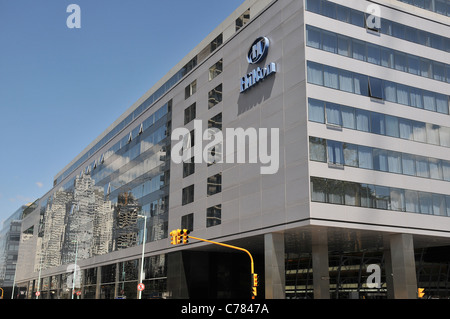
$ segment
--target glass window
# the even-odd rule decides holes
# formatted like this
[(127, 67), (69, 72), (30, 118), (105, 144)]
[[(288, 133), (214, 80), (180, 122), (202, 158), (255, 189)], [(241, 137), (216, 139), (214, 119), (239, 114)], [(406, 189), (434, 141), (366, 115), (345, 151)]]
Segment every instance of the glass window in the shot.
[(424, 109), (432, 111), (436, 111), (435, 96), (433, 92), (427, 91), (423, 91), (422, 93), (423, 95)]
[(427, 143), (430, 144), (439, 145), (439, 127), (440, 126), (428, 123), (426, 125), (426, 129)]
[(420, 89), (411, 87), (410, 90), (410, 104), (411, 106), (423, 109), (423, 101), (422, 90)]
[(336, 19), (336, 4), (332, 2), (328, 1), (323, 1), (321, 2), (322, 6), (321, 10), (323, 15), (331, 18)]
[(343, 153), (342, 142), (340, 142), (328, 140), (327, 143), (328, 163), (343, 165), (344, 163), (344, 158)]
[(359, 109), (356, 109), (356, 120), (357, 130), (369, 132), (370, 128), (369, 125), (369, 114), (371, 114), (367, 111)]
[(184, 112), (184, 123), (185, 125), (191, 121), (196, 117), (196, 103), (193, 103), (193, 104), (186, 108)]
[(384, 96), (385, 100), (396, 103), (397, 102), (396, 91), (396, 84), (392, 82), (388, 81), (383, 81), (384, 89)]
[(336, 53), (337, 53), (337, 38), (335, 33), (330, 32), (326, 31), (322, 31), (322, 49), (329, 52)]
[(441, 81), (445, 81), (445, 65), (442, 63), (434, 62), (433, 65), (433, 76), (435, 80)]
[(411, 122), (410, 120), (400, 118), (398, 121), (400, 133), (400, 138), (403, 138), (408, 140), (412, 140), (413, 138), (413, 134)]
[(308, 75), (308, 82), (314, 84), (323, 85), (323, 69), (322, 65), (319, 64), (314, 62), (308, 61), (307, 67)]
[(386, 48), (381, 48), (381, 65), (385, 67), (392, 68), (394, 68), (394, 55), (393, 50)]
[(222, 84), (220, 84), (208, 93), (208, 106), (209, 110), (211, 108), (222, 101)]
[(419, 206), (419, 202), (418, 195), (417, 191), (409, 190), (405, 190), (405, 208), (407, 212), (419, 213), (420, 211)]
[(432, 78), (432, 65), (430, 61), (431, 60), (425, 59), (421, 59), (421, 76), (426, 77)]
[(387, 155), (387, 151), (385, 150), (374, 148), (373, 151), (373, 167), (375, 170), (382, 171), (388, 171)]
[(405, 209), (405, 198), (404, 191), (401, 189), (394, 188), (390, 188), (390, 209), (396, 211), (404, 211)]
[(365, 20), (364, 13), (356, 10), (351, 9), (350, 20), (351, 24), (361, 27), (364, 27), (365, 25)]
[(414, 141), (422, 142), (426, 143), (427, 138), (426, 133), (426, 128), (425, 123), (422, 122), (412, 121), (413, 133)]
[(345, 205), (354, 206), (360, 206), (360, 197), (361, 199), (360, 193), (360, 189), (359, 184), (355, 183), (344, 182), (344, 190), (345, 196), (344, 201), (345, 199)]
[(401, 39), (405, 39), (405, 26), (401, 24), (394, 22), (392, 22), (392, 26), (393, 32), (392, 31), (393, 36)]
[(307, 30), (306, 28), (307, 34), (307, 45), (312, 47), (320, 49), (321, 39), (321, 33), (319, 29), (307, 25)]
[(324, 86), (337, 89), (339, 88), (338, 78), (338, 74), (336, 69), (332, 67), (324, 65)]
[(312, 194), (311, 195), (311, 199), (312, 201), (321, 202), (327, 202), (327, 183), (326, 179), (311, 177), (311, 190)]
[(448, 161), (442, 161), (442, 163), (443, 179), (446, 181), (450, 181), (450, 162)]
[(440, 160), (436, 159), (429, 158), (428, 160), (429, 164), (430, 174), (430, 178), (435, 179), (442, 180), (443, 178), (442, 167), (442, 163)]
[(402, 166), (403, 174), (408, 175), (415, 176), (415, 160), (413, 155), (407, 154), (402, 154)]
[(194, 173), (195, 173), (195, 167), (194, 158), (192, 157), (191, 159), (185, 162), (183, 162), (183, 178), (184, 178)]
[(208, 120), (208, 128), (217, 128), (218, 130), (222, 130), (222, 113), (218, 113), (218, 114), (214, 116)]
[(349, 57), (351, 56), (352, 49), (351, 48), (351, 40), (349, 37), (338, 35), (338, 54)]
[(356, 122), (355, 118), (354, 109), (350, 107), (341, 105), (342, 124), (344, 128), (356, 129)]
[(193, 95), (196, 91), (196, 80), (195, 80), (185, 88), (185, 99), (186, 99)]
[(410, 41), (416, 43), (417, 43), (418, 39), (418, 34), (417, 29), (407, 26), (405, 26), (405, 40)]
[(308, 108), (308, 117), (310, 121), (319, 122), (319, 123), (323, 123), (325, 122), (324, 111), (324, 102), (313, 99), (309, 99)]
[(221, 192), (222, 180), (222, 173), (219, 173), (212, 176), (208, 177), (207, 182), (207, 196), (211, 196), (213, 195)]
[(415, 162), (416, 168), (416, 175), (420, 177), (430, 178), (429, 177), (428, 158), (420, 156), (415, 156), (416, 164)]
[(341, 114), (340, 109), (340, 105), (338, 104), (328, 102), (327, 104), (326, 102), (326, 109), (327, 123), (335, 125), (342, 126)]
[(369, 43), (367, 43), (367, 62), (375, 64), (380, 65), (381, 61), (380, 56), (380, 48), (378, 45), (374, 45)]
[(360, 40), (352, 39), (352, 56), (355, 60), (356, 59), (364, 61), (366, 60), (366, 51), (365, 42)]
[(425, 214), (431, 214), (433, 213), (432, 208), (432, 197), (430, 193), (422, 192), (418, 192), (419, 197), (420, 213)]
[(187, 229), (191, 231), (193, 231), (194, 221), (194, 215), (192, 212), (191, 214), (183, 215), (181, 218), (181, 228), (183, 229)]
[(447, 114), (449, 114), (448, 100), (449, 100), (448, 96), (443, 94), (436, 93), (435, 95), (436, 101), (436, 111), (440, 113)]
[(320, 13), (320, 0), (307, 0), (306, 3), (306, 9), (311, 12), (318, 13)]
[(357, 145), (350, 144), (346, 143), (343, 143), (343, 147), (344, 163), (347, 166), (358, 167), (358, 149)]
[(348, 23), (350, 23), (350, 8), (344, 6), (338, 5), (337, 8), (337, 20), (342, 21)]
[(210, 81), (222, 73), (223, 69), (223, 60), (221, 59), (211, 67), (209, 69), (209, 79)]
[(372, 113), (370, 114), (371, 122), (371, 132), (376, 134), (385, 135), (385, 123), (384, 114), (378, 113)]
[(411, 55), (408, 55), (408, 71), (409, 73), (419, 75), (420, 71), (420, 61), (419, 57)]
[(356, 74), (353, 74), (354, 81), (354, 85), (355, 93), (358, 94), (365, 96), (369, 96), (368, 77), (365, 75), (354, 73)]
[(440, 127), (439, 129), (439, 133), (440, 145), (443, 146), (450, 147), (450, 128), (446, 127)]
[(361, 206), (370, 208), (374, 207), (375, 195), (375, 189), (374, 185), (366, 184), (361, 184), (360, 192), (361, 196)]
[(328, 202), (334, 204), (344, 204), (344, 184), (342, 181), (334, 180), (328, 180), (327, 182), (328, 198)]
[(310, 160), (322, 162), (326, 162), (327, 161), (326, 150), (326, 140), (320, 138), (314, 137), (309, 137), (309, 142)]
[(407, 65), (406, 54), (398, 51), (395, 51), (394, 55), (395, 63), (395, 69), (401, 71), (406, 72), (407, 70)]
[(381, 18), (381, 32), (384, 34), (388, 35), (392, 35), (392, 24), (390, 20), (388, 20)]
[(382, 80), (377, 78), (369, 77), (369, 96), (374, 98), (381, 99), (383, 98), (382, 89)]
[(339, 82), (340, 90), (353, 93), (353, 77), (351, 72), (344, 70), (339, 70)]
[(182, 189), (182, 205), (185, 205), (190, 203), (194, 201), (194, 185), (191, 185)]
[(448, 216), (450, 216), (450, 196), (445, 196), (446, 198), (447, 215)]
[(364, 146), (358, 146), (358, 151), (359, 167), (362, 168), (373, 169), (373, 165), (372, 148)]
[(402, 172), (401, 160), (402, 161), (401, 153), (393, 151), (388, 151), (387, 154), (387, 159), (388, 171), (392, 173), (397, 173), (401, 174)]
[(409, 87), (401, 84), (397, 84), (397, 103), (405, 105), (410, 105), (409, 100)]
[(380, 209), (388, 209), (390, 204), (390, 192), (389, 187), (379, 186), (375, 186), (375, 208)]
[(388, 115), (385, 115), (386, 129), (386, 135), (388, 136), (395, 137), (399, 137), (399, 128), (398, 119), (399, 118)]
[(221, 204), (220, 204), (218, 205), (217, 205), (207, 208), (207, 212), (206, 215), (207, 219), (206, 223), (206, 227), (210, 227), (221, 224)]
[(446, 216), (446, 204), (445, 197), (444, 195), (434, 194), (433, 193), (432, 198), (433, 214), (435, 215)]

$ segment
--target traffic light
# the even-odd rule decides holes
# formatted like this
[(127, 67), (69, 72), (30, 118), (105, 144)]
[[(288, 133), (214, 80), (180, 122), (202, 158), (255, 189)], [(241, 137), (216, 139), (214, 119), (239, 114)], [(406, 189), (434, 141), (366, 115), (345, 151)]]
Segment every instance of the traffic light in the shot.
[(177, 233), (175, 230), (170, 232), (171, 239), (171, 243), (172, 245), (176, 245), (176, 239)]
[(253, 275), (252, 273), (252, 279), (253, 287), (257, 287), (258, 285), (258, 276), (255, 272)]
[(182, 232), (183, 240), (183, 244), (187, 244), (188, 242), (188, 238), (189, 238), (188, 234), (191, 232), (187, 229), (183, 229)]
[(182, 231), (179, 229), (177, 229), (176, 232), (176, 244), (180, 244), (181, 242), (181, 235)]
[(425, 295), (424, 290), (424, 288), (418, 288), (418, 297), (421, 298)]
[(178, 229), (170, 232), (171, 239), (171, 243), (172, 245), (176, 245), (181, 243), (181, 232), (183, 232), (179, 229)]

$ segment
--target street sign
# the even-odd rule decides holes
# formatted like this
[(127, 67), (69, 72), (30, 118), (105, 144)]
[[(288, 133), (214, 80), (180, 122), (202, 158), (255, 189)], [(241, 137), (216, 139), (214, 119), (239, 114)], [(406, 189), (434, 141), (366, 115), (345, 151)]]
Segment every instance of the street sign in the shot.
[(37, 296), (40, 296), (40, 291), (38, 291), (34, 294)]
[(143, 291), (145, 289), (145, 285), (143, 283), (139, 283), (137, 286), (137, 288), (139, 291)]
[(78, 296), (82, 295), (81, 294), (81, 291), (77, 291), (76, 294)]

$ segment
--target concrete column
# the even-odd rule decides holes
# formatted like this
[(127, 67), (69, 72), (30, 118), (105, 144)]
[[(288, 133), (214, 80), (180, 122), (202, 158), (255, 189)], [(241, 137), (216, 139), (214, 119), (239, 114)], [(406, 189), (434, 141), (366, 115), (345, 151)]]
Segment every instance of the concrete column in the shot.
[(265, 299), (285, 299), (285, 252), (284, 233), (270, 233), (264, 235), (265, 255), (264, 253), (265, 263)]
[(101, 297), (101, 280), (102, 270), (101, 272), (102, 267), (100, 266), (98, 266), (97, 269), (96, 287), (95, 295), (95, 299), (100, 299)]
[(417, 286), (416, 271), (414, 253), (413, 236), (410, 234), (395, 234), (390, 236), (391, 266), (393, 277), (392, 279), (393, 283), (393, 293), (395, 299), (417, 299)]
[(328, 247), (327, 232), (323, 229), (318, 230), (313, 230), (312, 237), (312, 257), (313, 275), (313, 279), (314, 299), (330, 299), (330, 285), (329, 270)]

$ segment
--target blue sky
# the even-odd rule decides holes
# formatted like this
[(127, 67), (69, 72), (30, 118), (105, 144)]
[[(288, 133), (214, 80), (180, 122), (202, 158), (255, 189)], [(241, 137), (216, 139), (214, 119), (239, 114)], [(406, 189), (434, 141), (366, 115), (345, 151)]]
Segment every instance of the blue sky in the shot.
[[(42, 196), (51, 189), (54, 176), (110, 125), (241, 4), (243, 0), (86, 0), (0, 0), (0, 221), (4, 220), (21, 206)], [(81, 9), (81, 29), (69, 29), (66, 24), (68, 4), (78, 4)]]

